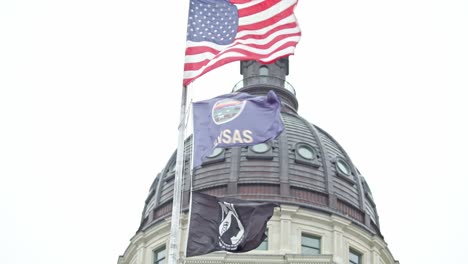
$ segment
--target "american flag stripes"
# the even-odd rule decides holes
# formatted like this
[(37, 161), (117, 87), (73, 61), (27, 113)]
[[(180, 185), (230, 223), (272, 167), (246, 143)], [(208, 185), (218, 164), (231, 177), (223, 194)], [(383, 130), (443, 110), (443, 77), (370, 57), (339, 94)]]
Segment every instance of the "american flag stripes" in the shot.
[(187, 32), (187, 40), (183, 82), (185, 86), (204, 74), (227, 63), (243, 60), (256, 60), (265, 64), (273, 62), (277, 59), (293, 54), (296, 46), (300, 39), (301, 32), (293, 12), (298, 0), (190, 0), (189, 14)]

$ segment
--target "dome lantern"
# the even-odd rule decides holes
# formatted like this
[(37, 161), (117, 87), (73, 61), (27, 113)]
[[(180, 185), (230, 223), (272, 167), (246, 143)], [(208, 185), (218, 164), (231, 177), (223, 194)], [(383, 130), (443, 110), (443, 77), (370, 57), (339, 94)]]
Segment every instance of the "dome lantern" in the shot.
[(246, 92), (255, 95), (264, 95), (270, 90), (274, 90), (281, 99), (283, 105), (294, 111), (298, 111), (298, 102), (296, 98), (296, 93), (294, 88), (290, 83), (286, 81), (286, 77), (289, 73), (289, 61), (288, 56), (277, 60), (269, 64), (263, 64), (259, 62), (251, 60), (240, 62), (240, 72), (243, 76), (243, 79), (236, 84), (231, 92)]

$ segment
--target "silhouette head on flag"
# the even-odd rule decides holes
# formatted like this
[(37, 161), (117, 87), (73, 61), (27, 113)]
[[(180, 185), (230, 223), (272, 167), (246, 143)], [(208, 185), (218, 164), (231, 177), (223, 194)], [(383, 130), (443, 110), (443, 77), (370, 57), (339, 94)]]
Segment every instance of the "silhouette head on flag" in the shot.
[(223, 95), (207, 100), (193, 103), (193, 126), (194, 132), (193, 169), (201, 166), (206, 156), (210, 155), (216, 147), (248, 146), (262, 143), (275, 138), (284, 130), (284, 125), (282, 121), (280, 113), (281, 109), (281, 102), (277, 95), (273, 91), (269, 91), (267, 95), (263, 96), (255, 96), (245, 93), (235, 93)]
[(186, 45), (183, 84), (186, 86), (197, 78), (215, 68), (234, 61), (247, 60), (256, 60), (265, 64), (272, 63), (277, 59), (293, 54), (296, 46), (300, 39), (301, 33), (293, 12), (298, 0), (190, 0), (187, 30), (187, 41)]
[(257, 248), (266, 237), (265, 233), (268, 220), (272, 217), (274, 209), (279, 205), (272, 203), (253, 202), (239, 199), (217, 197), (197, 192), (192, 192), (192, 205), (190, 211), (190, 217), (189, 230), (186, 255), (188, 257), (206, 254), (215, 251), (246, 252)]

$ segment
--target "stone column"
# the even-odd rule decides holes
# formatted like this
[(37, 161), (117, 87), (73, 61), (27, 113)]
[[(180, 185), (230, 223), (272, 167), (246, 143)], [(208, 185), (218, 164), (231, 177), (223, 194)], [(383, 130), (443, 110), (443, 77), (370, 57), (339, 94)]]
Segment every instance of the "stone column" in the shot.
[(136, 255), (137, 261), (134, 263), (146, 263), (145, 260), (146, 246), (144, 242), (142, 242), (138, 245), (137, 250), (137, 257)]
[(343, 219), (341, 219), (332, 215), (331, 218), (333, 230), (332, 233), (332, 245), (333, 259), (334, 263), (339, 264), (343, 264), (348, 263), (346, 259), (346, 255), (344, 254), (348, 251), (346, 250), (345, 249), (343, 235), (344, 229), (350, 222)]
[(291, 241), (294, 241), (294, 235), (292, 232), (292, 218), (296, 213), (298, 209), (298, 206), (281, 205), (280, 216), (280, 254), (289, 253), (294, 253), (293, 250)]
[(370, 262), (372, 264), (379, 264), (381, 263), (380, 258), (380, 253), (378, 248), (375, 245), (371, 247), (370, 258), (371, 259)]

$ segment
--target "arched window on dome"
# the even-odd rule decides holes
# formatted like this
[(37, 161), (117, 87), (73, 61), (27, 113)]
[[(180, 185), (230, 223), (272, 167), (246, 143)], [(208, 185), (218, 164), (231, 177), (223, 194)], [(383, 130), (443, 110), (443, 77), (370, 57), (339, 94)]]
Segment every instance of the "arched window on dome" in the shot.
[(259, 75), (263, 77), (260, 77), (259, 80), (262, 85), (263, 84), (267, 84), (269, 80), (269, 76), (268, 78), (269, 72), (269, 68), (266, 66), (262, 66), (260, 67), (259, 68)]
[(269, 70), (267, 66), (263, 66), (259, 67), (259, 75), (269, 75)]

